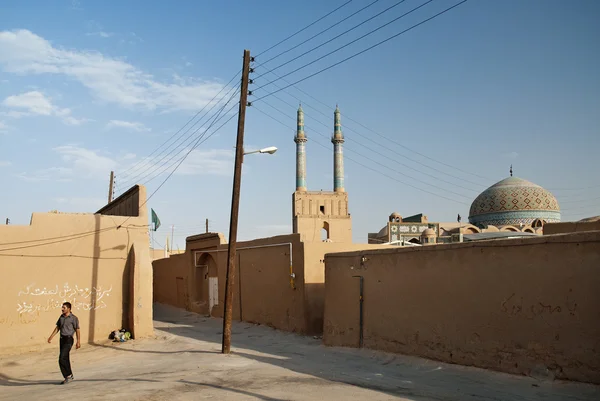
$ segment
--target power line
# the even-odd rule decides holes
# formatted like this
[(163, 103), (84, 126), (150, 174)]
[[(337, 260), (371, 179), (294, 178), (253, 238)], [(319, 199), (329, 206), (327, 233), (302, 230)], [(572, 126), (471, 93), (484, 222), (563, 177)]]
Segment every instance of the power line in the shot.
[[(457, 203), (464, 205), (468, 205), (464, 201), (460, 201), (450, 198), (438, 194), (418, 187), (409, 183), (402, 181), (398, 179), (364, 164), (344, 155), (344, 159), (347, 159), (363, 167), (402, 184), (423, 192), (428, 193), (437, 197), (441, 198)], [(273, 117), (269, 114), (254, 106), (253, 108), (270, 118), (284, 126), (289, 128), (288, 125)], [(314, 142), (328, 150), (330, 150), (328, 147), (313, 139)], [(375, 162), (379, 165), (381, 163)]]
[[(194, 120), (223, 90), (226, 87), (241, 73), (240, 69), (221, 90), (215, 96), (182, 127), (166, 141), (160, 145), (149, 155), (143, 160), (135, 164), (128, 169), (121, 173), (124, 178), (131, 176), (130, 171), (142, 165), (147, 161), (147, 159), (159, 150), (165, 145), (175, 136)], [(323, 16), (298, 31), (259, 53), (255, 58), (269, 51), (290, 39), (334, 13), (352, 2), (352, 0), (349, 0)], [(132, 181), (130, 180), (126, 180), (125, 182)]]
[[(129, 226), (123, 227), (124, 222), (128, 220), (127, 218), (121, 225), (117, 226), (108, 227), (103, 229), (94, 230), (78, 236), (64, 236), (64, 238), (58, 237), (60, 239), (53, 241), (35, 244), (26, 245), (9, 248), (0, 249), (0, 252), (3, 252), (13, 250), (25, 249), (38, 247), (60, 243), (82, 238), (108, 231), (122, 227), (127, 229), (133, 227), (140, 228), (140, 226), (135, 226), (131, 225)], [(33, 240), (30, 242), (38, 242), (41, 240)], [(144, 228), (149, 226), (145, 225)], [(6, 243), (2, 245), (7, 245)]]
[(553, 191), (576, 191), (587, 190), (591, 189), (600, 188), (600, 184), (596, 185), (590, 186), (587, 187), (573, 188), (547, 188), (548, 190)]
[(593, 198), (583, 199), (566, 201), (562, 201), (559, 203), (563, 204), (578, 203), (585, 202), (589, 201), (600, 200), (600, 197), (595, 197)]
[[(377, 17), (383, 14), (393, 8), (401, 4), (407, 0), (402, 0), (373, 16), (336, 36), (318, 45), (294, 58), (279, 65), (256, 77), (255, 80), (258, 79), (268, 73), (276, 70), (304, 56), (341, 37)], [(287, 76), (307, 66), (344, 48), (392, 23), (433, 1), (434, 0), (428, 0), (427, 2), (403, 15), (383, 25), (372, 31), (338, 48), (322, 57), (315, 60), (309, 64), (303, 66), (287, 74)], [(272, 83), (270, 82), (256, 89), (257, 90)], [(268, 63), (266, 62), (262, 64)]]
[[(137, 180), (141, 181), (149, 176), (158, 169), (170, 161), (175, 155), (179, 154), (183, 150), (177, 150), (179, 146), (184, 145), (201, 129), (207, 124), (214, 115), (193, 131), (190, 134), (189, 132), (216, 107), (218, 103), (231, 93), (232, 90), (236, 89), (236, 90), (230, 99), (237, 93), (238, 87), (231, 87), (229, 91), (204, 114), (200, 120), (199, 120), (182, 134), (182, 139), (176, 148), (166, 153), (160, 158), (147, 170), (138, 174), (134, 177), (129, 179), (127, 182), (132, 183)], [(169, 156), (171, 156), (168, 160), (159, 166), (159, 163)], [(187, 136), (183, 137), (184, 134), (188, 134)]]
[[(413, 171), (430, 177), (450, 185), (470, 191), (480, 193), (480, 189), (475, 190), (443, 179), (408, 165), (381, 153), (359, 142), (348, 136), (346, 138), (373, 152), (393, 161)], [(403, 155), (403, 158), (407, 159), (442, 174), (447, 175), (461, 181), (469, 182), (483, 188), (483, 185), (475, 183), (453, 175), (443, 172), (443, 171), (427, 165), (409, 157)], [(344, 125), (344, 130), (355, 132), (359, 136), (389, 151), (389, 147), (385, 146), (366, 136), (362, 135), (358, 132)], [(328, 115), (304, 102), (302, 104), (308, 106), (322, 115), (326, 117)], [(275, 98), (295, 109), (295, 106), (275, 95), (274, 96)], [(319, 120), (314, 120), (326, 127), (330, 127), (328, 125)], [(274, 108), (275, 107), (269, 104), (270, 107)], [(281, 110), (276, 110), (284, 114)], [(306, 124), (305, 127), (311, 129)]]
[[(175, 167), (169, 174), (140, 207), (143, 207), (162, 187), (170, 178), (181, 165), (183, 162), (191, 152), (215, 134), (233, 118), (236, 114), (232, 114), (226, 121), (209, 135), (206, 139), (202, 140), (202, 138), (204, 135), (197, 139), (196, 143), (188, 151), (179, 161), (179, 162)], [(214, 123), (219, 120), (213, 120), (212, 124), (206, 129), (205, 133), (211, 128)], [(225, 114), (229, 113), (236, 105), (234, 104)], [(121, 225), (125, 223), (131, 216), (124, 221)], [(221, 110), (225, 108), (229, 101), (222, 108)]]
[[(136, 163), (128, 169), (121, 173), (121, 177), (126, 177), (130, 176), (133, 172), (128, 174), (129, 171), (138, 169), (135, 166), (139, 167), (149, 158), (153, 155), (185, 128), (188, 125), (210, 104), (222, 93), (224, 89), (230, 85), (236, 77), (240, 74), (241, 70), (240, 70), (231, 78), (227, 84), (223, 86), (221, 90), (207, 103), (189, 120), (178, 130), (169, 138), (165, 142), (160, 145), (149, 155), (144, 159), (137, 163)], [(200, 122), (206, 114), (199, 120)], [(228, 95), (227, 94), (223, 96), (223, 98)], [(192, 126), (192, 128), (197, 124), (197, 123)], [(126, 182), (130, 180), (125, 180)], [(211, 111), (209, 110), (207, 113)]]
[(254, 56), (256, 58), (265, 53), (269, 51), (290, 39), (312, 26), (319, 22), (328, 16), (332, 14), (352, 2), (352, 0), (349, 0), (323, 16), (308, 25), (291, 35), (282, 40), (274, 45)]
[[(173, 165), (168, 166), (157, 174), (147, 180), (143, 183), (144, 185), (150, 182), (159, 176)], [(214, 117), (213, 124), (221, 119), (220, 115), (223, 110), (222, 108), (218, 113), (216, 113)], [(201, 140), (207, 133), (210, 126), (203, 133), (199, 135), (198, 140)], [(180, 151), (176, 154), (175, 154), (160, 167), (162, 167), (179, 154), (182, 152)], [(232, 96), (225, 105), (226, 106), (237, 94), (240, 90), (236, 90)], [(199, 129), (192, 133), (195, 134)], [(142, 177), (141, 179), (146, 178)], [(231, 110), (234, 108), (230, 109)]]
[[(412, 149), (395, 140), (376, 131), (366, 126), (344, 113), (344, 119), (353, 122), (366, 130), (410, 152), (446, 167), (448, 167), (463, 173), (468, 174), (483, 179), (487, 181), (491, 181), (491, 179), (466, 170), (461, 169), (457, 167), (443, 162)], [(481, 187), (488, 186), (459, 177), (458, 177), (440, 170), (418, 161), (405, 156), (407, 159), (448, 176), (462, 180), (468, 183)], [(293, 88), (325, 107), (330, 107), (330, 106), (299, 87), (292, 84)], [(283, 87), (282, 90), (290, 96), (299, 101), (303, 104), (325, 116), (325, 114), (318, 109), (306, 102), (305, 100), (295, 96)], [(345, 125), (345, 129), (354, 132), (359, 135), (361, 135), (359, 132)], [(276, 95), (272, 95), (277, 99), (282, 100)], [(282, 78), (282, 81), (289, 83), (286, 79)], [(273, 72), (270, 73), (276, 76), (281, 77)], [(280, 88), (276, 83), (276, 87)]]
[(110, 230), (115, 227), (106, 228), (99, 230), (95, 230), (84, 232), (67, 235), (48, 238), (39, 239), (23, 241), (9, 242), (0, 244), (1, 246), (8, 245), (14, 245), (28, 243), (40, 242), (53, 240), (58, 239), (65, 239), (69, 238), (90, 235), (99, 232)]
[[(416, 181), (419, 181), (419, 179), (413, 177), (403, 172), (401, 172), (383, 164), (378, 161), (371, 158), (349, 147), (345, 147), (345, 149), (351, 152), (356, 153), (361, 156), (374, 163), (386, 168), (399, 174), (401, 174)], [(366, 148), (379, 155), (393, 161), (406, 167), (410, 167), (400, 162), (372, 149), (361, 144), (361, 146)], [(470, 198), (461, 193), (455, 192), (451, 190), (446, 190), (444, 191), (467, 199), (471, 199)], [(287, 114), (277, 108), (266, 102), (264, 103), (282, 114), (287, 116)], [(329, 137), (315, 130), (310, 129), (309, 127), (305, 125), (309, 130), (318, 134), (329, 140)], [(422, 181), (420, 183), (434, 188), (439, 189), (439, 186)], [(443, 181), (452, 185), (456, 185), (455, 184), (445, 181)], [(290, 115), (289, 117), (293, 119)], [(440, 179), (435, 177), (433, 178)]]
[(257, 65), (256, 68), (261, 67), (275, 59), (297, 48), (315, 38), (332, 29), (336, 26), (344, 22), (359, 13), (370, 7), (378, 2), (380, 0), (375, 0), (369, 4), (334, 24), (316, 34), (300, 43), (296, 45)]
[[(433, 16), (422, 21), (390, 37), (375, 44), (342, 60), (320, 70), (279, 89), (268, 93), (252, 102), (255, 103), (263, 99), (289, 87), (297, 84), (320, 74), (357, 56), (375, 48), (429, 21), (467, 2), (469, 0), (463, 0), (458, 3), (438, 13)], [(287, 74), (282, 77), (284, 77), (290, 74)], [(314, 63), (312, 62), (308, 64)]]
[[(199, 127), (184, 138), (182, 142), (176, 148), (162, 156), (161, 158), (154, 162), (154, 165), (147, 170), (127, 181), (127, 182), (131, 183), (136, 180), (141, 181), (147, 178), (159, 169), (163, 167), (184, 150), (188, 142), (192, 142), (195, 134), (207, 124), (214, 115), (213, 115)], [(236, 89), (226, 104), (228, 104), (234, 96), (238, 93), (239, 89), (238, 87), (232, 87), (219, 101), (223, 100), (226, 96), (230, 94), (233, 89)], [(218, 103), (215, 103), (207, 112), (203, 117), (203, 118), (215, 108)], [(184, 134), (188, 133), (195, 125), (189, 128)], [(144, 183), (151, 181), (155, 176)], [(181, 145), (182, 149), (178, 150)], [(162, 161), (163, 163), (159, 165)]]

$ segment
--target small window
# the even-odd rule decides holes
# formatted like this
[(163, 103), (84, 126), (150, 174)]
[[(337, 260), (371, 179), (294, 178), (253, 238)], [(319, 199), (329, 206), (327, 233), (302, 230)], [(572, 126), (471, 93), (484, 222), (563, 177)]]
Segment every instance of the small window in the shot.
[(320, 212), (321, 214), (325, 214), (325, 207), (326, 206), (322, 205), (320, 207)]

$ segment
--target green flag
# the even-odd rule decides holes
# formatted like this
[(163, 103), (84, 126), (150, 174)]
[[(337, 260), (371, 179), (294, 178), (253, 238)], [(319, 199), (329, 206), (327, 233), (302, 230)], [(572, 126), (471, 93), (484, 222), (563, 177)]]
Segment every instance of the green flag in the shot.
[(151, 209), (151, 212), (152, 222), (154, 226), (154, 231), (156, 231), (160, 226), (161, 225), (160, 220), (157, 215), (153, 209)]

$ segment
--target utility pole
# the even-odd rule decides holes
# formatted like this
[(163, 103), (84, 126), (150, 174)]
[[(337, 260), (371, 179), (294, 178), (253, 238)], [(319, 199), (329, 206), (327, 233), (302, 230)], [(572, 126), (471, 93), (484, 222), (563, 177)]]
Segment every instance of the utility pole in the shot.
[(109, 188), (108, 197), (108, 203), (112, 202), (113, 198), (113, 194), (114, 178), (114, 171), (111, 171), (110, 174)]
[(244, 50), (238, 120), (235, 162), (230, 221), (228, 251), (228, 257), (226, 275), (224, 309), (223, 329), (222, 338), (222, 354), (230, 354), (231, 338), (232, 311), (233, 295), (233, 284), (235, 277), (235, 262), (236, 258), (238, 218), (240, 193), (243, 156), (243, 147), (245, 116), (247, 102), (250, 66), (251, 59), (249, 50)]
[(10, 219), (8, 218), (6, 218), (6, 225), (9, 225), (10, 221)]
[(209, 231), (209, 221), (207, 217), (205, 223), (206, 229), (206, 233), (210, 232)]
[(170, 247), (171, 251), (171, 255), (173, 254), (172, 249), (173, 251), (174, 239), (174, 223), (172, 226), (171, 243)]

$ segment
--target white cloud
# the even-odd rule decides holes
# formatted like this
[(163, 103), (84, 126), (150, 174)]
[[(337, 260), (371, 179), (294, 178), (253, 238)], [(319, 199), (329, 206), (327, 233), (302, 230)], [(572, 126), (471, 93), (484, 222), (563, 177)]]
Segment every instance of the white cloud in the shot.
[(30, 113), (11, 110), (9, 111), (4, 111), (0, 112), (0, 115), (7, 117), (14, 118), (18, 119), (19, 118), (31, 115)]
[(516, 159), (519, 155), (519, 153), (515, 151), (514, 151), (504, 154), (504, 157), (506, 157), (510, 159)]
[[(222, 89), (223, 85), (217, 82), (203, 81), (191, 79), (170, 83), (157, 81), (153, 76), (122, 60), (110, 57), (94, 51), (69, 50), (55, 47), (47, 40), (27, 30), (0, 31), (0, 65), (4, 71), (16, 74), (61, 74), (76, 80), (89, 89), (93, 96), (102, 101), (114, 103), (126, 107), (140, 107), (151, 110), (161, 109), (166, 111), (181, 110), (197, 110), (204, 106)], [(135, 34), (131, 33), (132, 37), (140, 39)]]
[(5, 132), (8, 128), (8, 126), (2, 121), (0, 121), (0, 133), (3, 132)]
[(9, 161), (4, 161), (0, 160), (0, 167), (6, 167), (11, 165), (13, 164)]
[(98, 36), (104, 38), (108, 38), (115, 35), (111, 32), (98, 31), (100, 32), (94, 32), (86, 33), (86, 36)]
[(86, 178), (104, 178), (111, 170), (115, 170), (117, 165), (116, 161), (105, 156), (100, 155), (95, 151), (72, 145), (64, 145), (52, 149), (60, 155), (63, 161), (70, 165), (69, 169), (75, 172), (79, 175)]
[(71, 181), (73, 174), (73, 170), (69, 168), (61, 167), (50, 167), (52, 168), (41, 169), (31, 173), (22, 172), (16, 176), (26, 181), (32, 182), (47, 181), (51, 180), (62, 181)]
[(70, 8), (74, 10), (83, 10), (83, 9), (79, 0), (71, 0), (71, 6)]
[(31, 182), (46, 181), (71, 181), (76, 178), (93, 179), (105, 179), (111, 170), (115, 170), (118, 164), (115, 160), (101, 155), (96, 151), (73, 145), (66, 145), (51, 149), (57, 153), (65, 164), (63, 166), (53, 167), (37, 170), (31, 173), (23, 172), (16, 176), (22, 179)]
[(147, 132), (151, 131), (151, 129), (146, 127), (142, 123), (138, 122), (131, 122), (119, 120), (110, 120), (106, 127), (110, 129), (116, 127), (120, 128), (124, 128), (134, 130), (140, 132)]
[(70, 125), (78, 125), (87, 120), (83, 119), (77, 119), (71, 116), (71, 110), (67, 108), (60, 108), (52, 104), (51, 100), (42, 93), (38, 91), (32, 91), (17, 95), (13, 95), (6, 98), (1, 104), (8, 108), (18, 109), (2, 113), (5, 115), (14, 118), (19, 118), (32, 115), (53, 116), (61, 118), (64, 123)]
[(233, 150), (216, 149), (200, 150), (199, 149), (191, 152), (186, 159), (181, 165), (176, 172), (176, 174), (185, 175), (231, 175), (233, 171), (234, 154)]
[(129, 160), (134, 159), (136, 158), (136, 154), (132, 153), (126, 153), (123, 157), (124, 160)]

